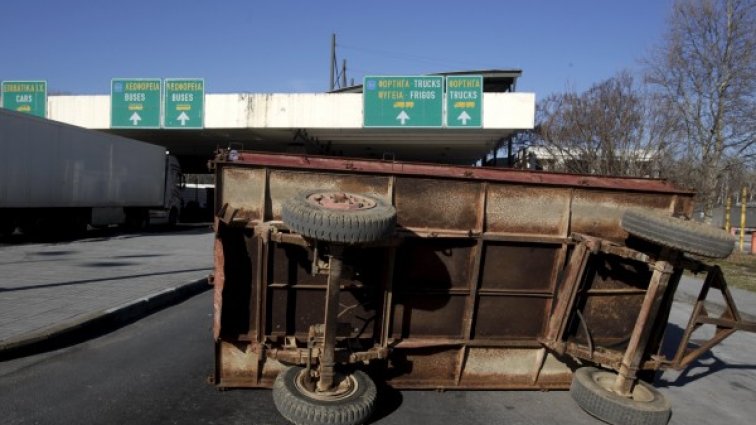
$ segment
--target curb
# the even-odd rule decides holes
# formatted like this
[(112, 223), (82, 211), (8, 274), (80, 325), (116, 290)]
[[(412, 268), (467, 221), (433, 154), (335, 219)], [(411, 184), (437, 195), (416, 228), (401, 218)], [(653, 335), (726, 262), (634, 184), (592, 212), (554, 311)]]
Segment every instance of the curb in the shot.
[(117, 306), (79, 316), (69, 321), (56, 324), (21, 335), (0, 341), (0, 361), (26, 356), (69, 346), (101, 335), (134, 322), (148, 315), (186, 300), (193, 296), (212, 288), (206, 277), (188, 283), (166, 289)]

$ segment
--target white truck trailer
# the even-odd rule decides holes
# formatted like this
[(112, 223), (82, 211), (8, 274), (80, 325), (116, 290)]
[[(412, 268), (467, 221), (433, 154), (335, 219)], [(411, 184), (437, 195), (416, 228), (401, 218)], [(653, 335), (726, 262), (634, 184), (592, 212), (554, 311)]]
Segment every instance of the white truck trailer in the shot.
[(96, 227), (114, 224), (122, 224), (135, 228), (142, 228), (152, 221), (164, 220), (174, 224), (180, 213), (183, 178), (180, 166), (176, 158), (169, 155), (163, 147), (11, 111), (0, 109), (0, 235), (12, 233), (17, 227), (27, 234), (70, 234), (86, 230), (87, 224)]

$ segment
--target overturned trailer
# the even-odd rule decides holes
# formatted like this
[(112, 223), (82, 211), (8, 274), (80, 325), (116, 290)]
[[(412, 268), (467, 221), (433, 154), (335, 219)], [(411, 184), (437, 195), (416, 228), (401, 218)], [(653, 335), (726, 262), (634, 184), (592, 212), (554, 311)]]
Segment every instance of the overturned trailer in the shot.
[[(676, 218), (691, 216), (693, 194), (659, 180), (555, 174), (515, 170), (244, 152), (220, 152), (212, 163), (216, 173), (214, 333), (216, 352), (214, 383), (220, 387), (273, 387), (275, 404), (285, 417), (296, 424), (357, 424), (368, 419), (376, 402), (376, 379), (398, 389), (570, 389), (574, 398), (589, 413), (611, 423), (667, 423), (671, 409), (662, 395), (641, 379), (645, 372), (669, 367), (682, 368), (739, 328), (754, 331), (754, 324), (742, 321), (719, 269), (700, 262), (688, 254), (723, 258), (733, 249), (732, 239), (725, 233)], [(700, 298), (675, 356), (667, 359), (660, 350), (676, 287), (684, 269), (707, 273)], [(709, 317), (702, 305), (710, 288), (722, 291), (728, 305), (722, 317)], [(690, 333), (705, 323), (716, 326), (715, 337), (694, 350), (689, 348)]]

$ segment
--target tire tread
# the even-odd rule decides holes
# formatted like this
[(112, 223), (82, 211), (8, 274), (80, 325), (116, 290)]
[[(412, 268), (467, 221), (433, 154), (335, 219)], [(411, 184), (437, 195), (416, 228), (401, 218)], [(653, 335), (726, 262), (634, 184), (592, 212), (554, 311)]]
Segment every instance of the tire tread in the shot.
[(703, 224), (662, 215), (652, 211), (637, 209), (630, 209), (624, 212), (620, 222), (621, 227), (630, 234), (645, 240), (670, 248), (710, 258), (726, 258), (734, 248), (734, 239), (723, 230)]
[(570, 389), (570, 395), (581, 408), (593, 416), (601, 420), (614, 425), (666, 425), (670, 419), (671, 411), (668, 404), (661, 394), (644, 382), (639, 382), (635, 385), (643, 385), (652, 390), (659, 398), (652, 403), (642, 403), (623, 398), (599, 387), (592, 382), (592, 375), (602, 371), (593, 367), (584, 367), (577, 370), (574, 374)]
[(318, 207), (306, 201), (308, 195), (318, 191), (308, 191), (285, 201), (282, 206), (282, 218), (289, 228), (304, 236), (329, 242), (353, 244), (376, 242), (386, 238), (393, 233), (396, 222), (396, 211), (394, 207), (373, 196), (370, 198), (377, 202), (373, 209), (353, 211), (332, 210)]
[(273, 397), (275, 405), (284, 418), (297, 425), (357, 425), (365, 423), (373, 413), (377, 397), (377, 389), (371, 379), (363, 372), (358, 370), (354, 371), (355, 377), (363, 388), (356, 396), (345, 400), (329, 403), (312, 400), (304, 396), (296, 388), (294, 381), (303, 368), (300, 367), (291, 367), (280, 372), (273, 385)]

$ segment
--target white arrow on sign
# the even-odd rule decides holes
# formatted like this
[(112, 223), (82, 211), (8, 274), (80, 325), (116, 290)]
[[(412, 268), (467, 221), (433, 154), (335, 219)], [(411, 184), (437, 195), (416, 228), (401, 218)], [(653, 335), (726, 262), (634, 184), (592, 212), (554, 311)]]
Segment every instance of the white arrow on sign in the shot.
[(129, 119), (132, 123), (134, 126), (138, 125), (139, 121), (143, 120), (137, 112), (134, 112)]
[(178, 121), (180, 121), (182, 126), (185, 126), (186, 121), (190, 120), (190, 118), (186, 113), (182, 111), (182, 112), (177, 118)]
[(401, 125), (405, 125), (406, 121), (410, 119), (410, 117), (403, 109), (396, 118), (396, 119), (400, 121)]
[(467, 125), (468, 120), (471, 120), (472, 118), (466, 111), (462, 111), (462, 112), (457, 118), (457, 120), (463, 121), (462, 122), (463, 125)]

